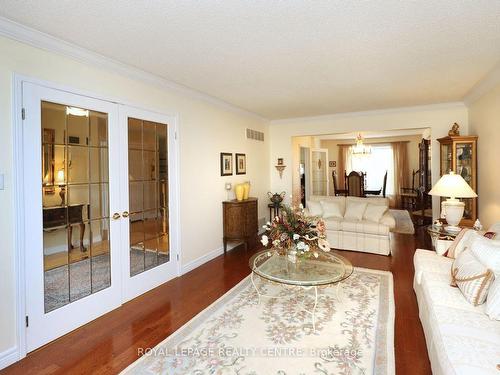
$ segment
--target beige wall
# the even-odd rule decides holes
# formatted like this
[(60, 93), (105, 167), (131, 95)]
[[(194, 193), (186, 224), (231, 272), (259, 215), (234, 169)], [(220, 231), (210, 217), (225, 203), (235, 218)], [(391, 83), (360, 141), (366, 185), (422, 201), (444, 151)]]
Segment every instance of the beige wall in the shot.
[[(432, 168), (433, 182), (435, 183), (439, 177), (439, 148), (436, 139), (446, 136), (454, 121), (461, 125), (462, 134), (468, 134), (468, 112), (466, 106), (461, 103), (450, 103), (448, 104), (399, 109), (374, 111), (358, 113), (354, 113), (286, 120), (272, 121), (269, 128), (271, 147), (270, 151), (271, 163), (275, 163), (277, 158), (284, 158), (285, 164), (290, 164), (292, 160), (292, 138), (296, 136), (309, 136), (345, 133), (356, 131), (367, 132), (377, 132), (387, 130), (413, 129), (430, 128), (432, 144)], [(292, 189), (292, 176), (295, 171), (291, 168), (286, 168), (281, 179), (276, 171), (272, 167), (271, 172), (271, 187), (273, 191), (287, 191), (287, 202)], [(434, 216), (439, 216), (439, 199), (433, 199)]]
[[(417, 171), (419, 167), (419, 151), (418, 146), (423, 136), (415, 135), (410, 135), (408, 136), (386, 137), (364, 139), (364, 144), (380, 143), (399, 142), (404, 141), (408, 142), (409, 175), (408, 180), (411, 183), (412, 174), (413, 170)], [(338, 161), (338, 144), (354, 144), (353, 139), (348, 139), (340, 140), (334, 139), (336, 140), (320, 140), (320, 147), (328, 149), (329, 161)], [(336, 168), (329, 167), (329, 191), (332, 196), (334, 191), (333, 186), (333, 181), (331, 177), (333, 170), (336, 170), (338, 175), (337, 182), (340, 182), (339, 178), (342, 178), (344, 171), (340, 171)]]
[(470, 134), (478, 135), (478, 186), (479, 218), (485, 227), (500, 221), (500, 179), (498, 176), (498, 164), (500, 157), (500, 84), (484, 95), (469, 106), (469, 112)]
[[(0, 151), (0, 173), (5, 174), (5, 189), (0, 191), (0, 206), (2, 213), (0, 229), (1, 246), (0, 253), (0, 354), (16, 346), (16, 317), (15, 313), (16, 299), (24, 296), (15, 296), (13, 174), (12, 90), (13, 72), (67, 86), (79, 90), (85, 90), (105, 97), (118, 98), (144, 108), (153, 108), (160, 112), (179, 115), (181, 214), (181, 261), (183, 266), (222, 248), (222, 218), (221, 201), (226, 199), (225, 182), (252, 181), (252, 195), (260, 198), (259, 217), (267, 216), (267, 192), (269, 188), (269, 178), (268, 122), (254, 116), (175, 91), (154, 86), (64, 57), (4, 38), (0, 38), (0, 137), (2, 144)], [(219, 152), (247, 153), (247, 175), (226, 177), (220, 177)], [(265, 132), (266, 142), (247, 140), (244, 135), (246, 126)]]

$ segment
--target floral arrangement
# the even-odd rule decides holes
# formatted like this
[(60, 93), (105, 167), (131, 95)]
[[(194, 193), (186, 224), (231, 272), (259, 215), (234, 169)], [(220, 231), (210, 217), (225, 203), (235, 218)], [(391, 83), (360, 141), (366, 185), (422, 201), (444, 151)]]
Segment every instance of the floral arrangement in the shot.
[(305, 215), (302, 205), (297, 209), (283, 204), (282, 216), (276, 216), (272, 222), (268, 222), (263, 228), (266, 229), (266, 233), (262, 236), (261, 241), (264, 246), (272, 246), (276, 251), (282, 255), (287, 254), (289, 258), (293, 261), (298, 257), (308, 258), (313, 257), (318, 258), (320, 251), (330, 252), (330, 246), (326, 238), (324, 221), (317, 217), (310, 217)]

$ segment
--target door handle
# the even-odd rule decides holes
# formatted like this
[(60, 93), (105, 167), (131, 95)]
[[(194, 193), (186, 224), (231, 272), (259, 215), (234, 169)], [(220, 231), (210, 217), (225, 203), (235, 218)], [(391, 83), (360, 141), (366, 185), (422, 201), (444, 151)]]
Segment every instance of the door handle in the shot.
[(122, 216), (118, 213), (114, 213), (112, 217), (114, 220), (117, 220)]
[(125, 211), (122, 213), (122, 217), (127, 218), (129, 216), (129, 212), (127, 211)]

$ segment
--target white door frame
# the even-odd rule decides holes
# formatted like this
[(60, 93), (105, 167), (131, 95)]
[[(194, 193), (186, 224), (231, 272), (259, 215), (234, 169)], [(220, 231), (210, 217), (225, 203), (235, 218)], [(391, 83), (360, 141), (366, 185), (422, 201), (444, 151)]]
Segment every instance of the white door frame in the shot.
[[(54, 89), (80, 95), (137, 108), (141, 107), (122, 99), (109, 97), (88, 91), (36, 78), (14, 73), (12, 77), (12, 118), (13, 128), (12, 139), (13, 143), (12, 186), (14, 209), (14, 245), (16, 304), (16, 331), (17, 341), (15, 351), (18, 360), (25, 358), (27, 354), (26, 332), (26, 299), (25, 238), (24, 211), (25, 207), (23, 189), (24, 183), (22, 167), (24, 166), (23, 137), (23, 96), (22, 87), (23, 81)], [(172, 152), (174, 173), (175, 185), (170, 186), (173, 199), (177, 204), (176, 211), (170, 210), (172, 228), (171, 235), (176, 237), (176, 242), (173, 246), (177, 254), (172, 254), (173, 261), (177, 263), (177, 276), (181, 275), (181, 265), (180, 261), (181, 251), (180, 190), (180, 171), (179, 126), (179, 117), (177, 113), (169, 114), (176, 120), (171, 124), (175, 129), (176, 138)], [(161, 110), (150, 109), (142, 107), (146, 110), (160, 114), (165, 113)]]

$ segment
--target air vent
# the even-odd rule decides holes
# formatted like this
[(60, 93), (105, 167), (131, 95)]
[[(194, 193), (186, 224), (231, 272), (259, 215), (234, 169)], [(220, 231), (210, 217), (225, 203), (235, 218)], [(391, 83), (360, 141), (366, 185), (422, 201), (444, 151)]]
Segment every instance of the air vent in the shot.
[(248, 129), (247, 127), (246, 132), (246, 137), (249, 139), (251, 139), (259, 141), (264, 141), (264, 133), (256, 130)]

